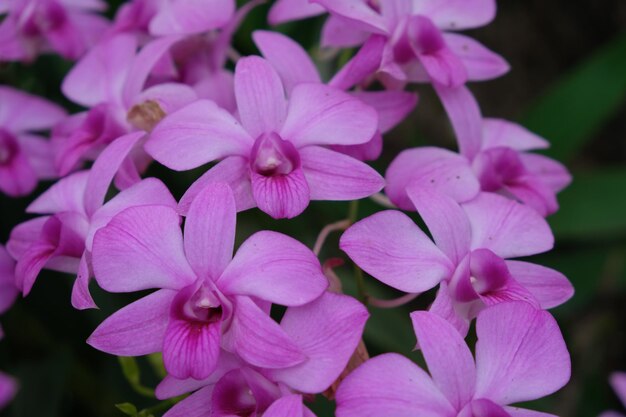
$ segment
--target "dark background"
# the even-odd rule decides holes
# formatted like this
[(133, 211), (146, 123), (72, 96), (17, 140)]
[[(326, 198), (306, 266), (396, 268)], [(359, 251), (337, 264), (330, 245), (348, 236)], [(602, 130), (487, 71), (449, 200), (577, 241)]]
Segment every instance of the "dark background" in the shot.
[[(553, 144), (548, 154), (567, 164), (574, 176), (574, 183), (560, 195), (561, 210), (549, 219), (557, 239), (555, 250), (532, 260), (564, 272), (573, 282), (577, 293), (569, 303), (554, 310), (572, 355), (573, 375), (568, 386), (552, 396), (529, 406), (563, 416), (595, 416), (605, 409), (625, 410), (608, 386), (608, 375), (615, 370), (626, 370), (626, 139), (626, 5), (623, 0), (501, 0), (495, 22), (470, 34), (509, 60), (513, 71), (496, 81), (471, 84), (485, 115), (518, 121), (548, 139)], [(31, 295), (1, 318), (7, 337), (0, 344), (0, 368), (20, 379), (21, 391), (12, 405), (0, 415), (15, 417), (104, 417), (123, 416), (113, 405), (130, 401), (140, 408), (157, 406), (157, 401), (134, 392), (123, 375), (117, 359), (91, 349), (84, 341), (103, 318), (136, 297), (106, 294), (94, 288), (100, 311), (76, 312), (69, 304), (72, 277), (45, 271), (39, 278)], [(387, 136), (384, 156), (374, 164), (381, 172), (402, 148), (430, 144), (455, 147), (448, 120), (430, 87), (419, 86), (420, 104), (412, 115)], [(277, 229), (312, 245), (319, 230), (327, 224), (347, 217), (348, 203), (313, 203), (299, 219), (276, 222), (254, 209), (239, 216), (239, 242), (258, 229)], [(410, 352), (415, 343), (407, 312), (428, 306), (434, 294), (426, 294), (409, 306), (394, 310), (371, 309), (372, 316), (364, 336), (371, 354), (387, 351), (399, 351), (421, 362), (419, 354)], [(76, 111), (60, 94), (59, 83), (72, 64), (52, 56), (43, 56), (32, 65), (0, 64), (0, 82), (51, 98)], [(12, 226), (28, 218), (23, 211), (32, 198), (10, 199), (0, 195), (0, 241), (6, 242)], [(279, 29), (297, 39), (316, 56), (315, 46), (322, 18), (283, 25)], [(254, 9), (237, 35), (233, 45), (244, 54), (256, 53), (250, 39), (250, 31), (264, 26), (268, 5)], [(148, 173), (164, 179), (178, 198), (202, 170), (177, 174), (157, 165)], [(159, 374), (144, 358), (138, 360), (143, 384), (154, 388)], [(322, 254), (322, 259), (342, 255), (337, 248), (337, 235), (332, 235)], [(366, 276), (367, 291), (386, 297), (395, 295)], [(348, 266), (340, 270), (347, 292), (354, 292), (354, 279)], [(358, 217), (364, 217), (378, 209), (372, 202), (362, 201)], [(320, 416), (331, 416), (328, 404), (319, 399), (314, 406)], [(325, 62), (321, 71), (331, 74), (336, 62)], [(37, 194), (49, 186), (42, 184)]]

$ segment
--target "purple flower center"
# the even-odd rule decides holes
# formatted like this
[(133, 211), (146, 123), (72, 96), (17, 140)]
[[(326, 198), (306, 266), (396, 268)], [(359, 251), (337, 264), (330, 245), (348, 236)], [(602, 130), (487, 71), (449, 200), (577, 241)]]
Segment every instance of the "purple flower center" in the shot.
[(504, 260), (488, 249), (476, 249), (469, 254), (461, 263), (455, 272), (450, 284), (455, 299), (460, 302), (470, 302), (477, 299), (481, 296), (499, 290), (507, 284), (511, 276)]
[(504, 147), (498, 147), (485, 150), (478, 155), (474, 161), (473, 165), (480, 182), (482, 190), (492, 192), (500, 190), (503, 186), (514, 184), (518, 178), (527, 173), (519, 157), (519, 153), (512, 149)]
[(3, 129), (0, 129), (0, 166), (5, 165), (9, 165), (14, 157), (19, 151), (19, 145), (14, 135), (11, 133)]
[(64, 8), (55, 1), (44, 1), (35, 2), (27, 2), (26, 6), (19, 17), (19, 25), (24, 35), (34, 37), (41, 35), (43, 33), (49, 32), (59, 28), (66, 22), (67, 18)]
[(397, 38), (393, 47), (394, 57), (395, 61), (401, 64), (405, 64), (413, 60), (419, 55), (429, 55), (434, 54), (446, 47), (446, 45), (441, 32), (428, 17), (418, 15), (410, 17), (404, 22), (399, 25), (399, 29), (400, 33)]
[(215, 290), (211, 290), (205, 283), (199, 284), (194, 284), (181, 290), (174, 300), (172, 307), (172, 312), (173, 316), (181, 320), (201, 324), (209, 324), (218, 322), (222, 320), (223, 312), (222, 304), (218, 295)]
[(298, 152), (291, 142), (284, 140), (275, 132), (263, 134), (257, 138), (251, 152), (251, 169), (257, 173), (264, 176), (287, 175), (300, 166), (300, 160)]

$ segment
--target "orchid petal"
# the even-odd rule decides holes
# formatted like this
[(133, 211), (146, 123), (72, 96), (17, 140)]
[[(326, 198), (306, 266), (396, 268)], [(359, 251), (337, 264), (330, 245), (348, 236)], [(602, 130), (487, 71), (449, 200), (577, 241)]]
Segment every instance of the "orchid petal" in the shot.
[(149, 29), (151, 34), (158, 36), (177, 34), (191, 34), (209, 31), (220, 28), (226, 25), (233, 16), (235, 9), (235, 0), (169, 0), (162, 3), (162, 6), (156, 16), (151, 20)]
[(388, 40), (383, 36), (378, 35), (370, 36), (353, 58), (349, 60), (333, 78), (329, 81), (329, 85), (343, 90), (347, 90), (362, 82), (367, 78), (371, 76), (380, 68), (383, 56), (383, 51)]
[(298, 148), (310, 145), (351, 145), (364, 143), (370, 140), (376, 131), (378, 122), (377, 114), (374, 109), (344, 92), (331, 87), (319, 84), (300, 84), (293, 89), (290, 99), (286, 120), (280, 134), (283, 139), (290, 140)]
[(467, 78), (471, 81), (480, 81), (493, 79), (501, 76), (507, 73), (510, 69), (509, 64), (499, 55), (491, 51), (481, 44), (472, 38), (462, 35), (450, 33), (445, 33), (443, 36), (447, 45), (450, 49), (462, 62), (467, 72)]
[(308, 205), (310, 200), (310, 190), (302, 168), (298, 168), (288, 174), (284, 175), (265, 176), (253, 171), (251, 173), (251, 188), (254, 199), (258, 207), (263, 211), (275, 219), (296, 217), (304, 211)]
[(235, 238), (236, 218), (235, 200), (229, 186), (223, 183), (214, 183), (209, 185), (194, 198), (186, 218), (184, 236), (184, 245), (187, 258), (196, 275), (216, 280), (220, 277), (232, 258)]
[(535, 211), (531, 208), (501, 196), (490, 193), (482, 193), (473, 200), (463, 204), (463, 208), (468, 216), (472, 230), (472, 249), (484, 248), (489, 249), (502, 258), (508, 258), (532, 255), (550, 250), (553, 246), (554, 238), (547, 222)]
[(559, 162), (546, 156), (537, 154), (524, 153), (519, 155), (524, 166), (527, 170), (535, 175), (544, 183), (555, 192), (559, 192), (568, 186), (572, 182), (572, 177), (565, 166), (564, 166)]
[(174, 170), (185, 170), (192, 169), (211, 161), (233, 155), (248, 155), (252, 146), (252, 139), (235, 119), (226, 111), (220, 108), (214, 103), (208, 100), (199, 100), (169, 115), (156, 125), (145, 145), (146, 151), (159, 162)]
[(139, 206), (128, 208), (117, 215), (103, 228), (95, 234), (93, 246), (93, 266), (96, 279), (101, 287), (110, 292), (130, 292), (153, 288), (161, 288), (180, 289), (194, 281), (195, 275), (187, 262), (183, 248), (183, 240), (179, 225), (180, 219), (176, 211), (167, 206), (156, 205), (152, 206)]
[(417, 94), (403, 91), (358, 91), (352, 93), (352, 96), (357, 98), (365, 103), (369, 105), (377, 111), (379, 118), (378, 128), (382, 133), (386, 133), (404, 120), (417, 104), (418, 98)]
[(368, 5), (367, 1), (359, 0), (309, 0), (313, 3), (316, 3), (321, 5), (332, 14), (340, 16), (347, 19), (362, 27), (363, 30), (367, 30), (376, 33), (386, 34), (388, 32), (387, 23), (384, 18)]
[(362, 162), (341, 153), (317, 146), (308, 146), (299, 150), (302, 163), (302, 169), (310, 190), (310, 200), (354, 200), (369, 196), (381, 190), (384, 185), (384, 180), (374, 169)]
[(298, 20), (319, 15), (325, 13), (325, 9), (319, 5), (311, 3), (307, 0), (277, 0), (272, 6), (268, 15), (268, 21), (272, 26), (294, 20)]
[(300, 395), (292, 394), (281, 397), (277, 400), (263, 413), (263, 417), (302, 417), (304, 408), (302, 396)]
[(81, 171), (61, 179), (44, 192), (27, 207), (26, 211), (30, 213), (36, 213), (41, 214), (50, 213), (71, 212), (80, 213), (86, 215), (84, 198), (90, 173), (89, 171)]
[(71, 302), (73, 307), (78, 310), (83, 310), (97, 307), (89, 291), (89, 285), (91, 278), (91, 274), (89, 268), (87, 251), (85, 252), (80, 260), (77, 276), (72, 289)]
[(5, 86), (0, 86), (0, 126), (14, 133), (17, 133), (29, 130), (35, 131), (49, 129), (66, 117), (66, 113), (63, 108), (42, 98)]
[(431, 19), (441, 28), (445, 30), (458, 30), (475, 28), (486, 25), (494, 19), (496, 12), (496, 0), (413, 0), (413, 13), (425, 15)]
[(476, 359), (477, 373), (476, 398), (488, 398), (499, 404), (508, 404), (536, 399), (550, 394), (563, 387), (570, 377), (570, 357), (557, 324), (550, 314), (542, 310), (538, 310), (524, 302), (508, 302), (495, 305), (483, 311), (477, 318), (476, 329), (478, 340), (476, 347)]
[(483, 142), (482, 149), (487, 149), (497, 147), (508, 147), (520, 151), (524, 151), (536, 149), (545, 149), (549, 147), (549, 142), (520, 125), (503, 119), (489, 118), (483, 119)]
[(328, 285), (327, 280), (323, 274), (319, 261), (310, 249), (294, 239), (279, 233), (268, 231), (261, 231), (254, 234), (241, 245), (233, 259), (217, 282), (218, 287), (226, 294), (248, 295), (276, 303), (289, 306), (298, 306), (310, 302), (321, 295)]
[(555, 307), (562, 304), (574, 295), (574, 289), (572, 285), (564, 275), (557, 271), (540, 265), (519, 261), (506, 261), (507, 266), (511, 275), (535, 297), (540, 303), (542, 308), (547, 309)]
[(453, 266), (449, 259), (430, 240), (409, 217), (400, 212), (388, 210), (377, 213), (356, 223), (344, 232), (340, 240), (340, 247), (358, 266), (371, 275), (384, 283), (402, 291), (413, 293), (422, 292), (432, 288), (453, 273)]
[(481, 147), (482, 133), (482, 116), (477, 102), (473, 95), (467, 87), (463, 86), (451, 88), (435, 84), (434, 87), (449, 117), (456, 136), (461, 154), (471, 161), (479, 151)]
[(130, 304), (109, 316), (94, 332), (86, 342), (93, 347), (104, 352), (120, 356), (141, 356), (161, 351), (169, 320), (170, 307), (177, 293), (173, 290), (159, 290)]

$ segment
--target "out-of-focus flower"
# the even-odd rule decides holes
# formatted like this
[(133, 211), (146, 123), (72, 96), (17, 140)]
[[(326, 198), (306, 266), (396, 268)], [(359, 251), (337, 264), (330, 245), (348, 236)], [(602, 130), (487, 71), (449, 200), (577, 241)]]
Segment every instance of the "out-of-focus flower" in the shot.
[(64, 178), (55, 184), (40, 196), (27, 208), (27, 212), (46, 215), (25, 222), (15, 227), (11, 233), (7, 248), (12, 257), (17, 260), (16, 273), (16, 284), (25, 296), (30, 292), (42, 268), (77, 274), (72, 295), (72, 304), (79, 309), (96, 307), (89, 293), (88, 286), (91, 273), (91, 250), (94, 232), (106, 225), (113, 216), (128, 207), (145, 204), (162, 204), (174, 207), (176, 202), (162, 182), (154, 178), (145, 179), (121, 192), (105, 204), (105, 197), (116, 173), (144, 133), (138, 132), (120, 138), (111, 144), (98, 158), (90, 171), (81, 171)]
[(337, 392), (337, 417), (385, 416), (408, 417), (423, 415), (438, 417), (505, 417), (550, 416), (546, 414), (509, 406), (515, 403), (534, 400), (553, 393), (565, 385), (570, 377), (570, 357), (556, 322), (549, 313), (535, 309), (525, 302), (507, 302), (486, 309), (478, 316), (476, 324), (477, 341), (475, 359), (463, 339), (450, 324), (435, 314), (419, 311), (410, 314), (420, 347), (430, 371), (430, 376), (405, 357), (391, 353), (376, 357), (363, 364), (347, 377)]
[(90, 336), (89, 343), (100, 350), (123, 356), (137, 356), (162, 351), (167, 372), (175, 377), (201, 379), (208, 377), (216, 369), (221, 347), (236, 354), (255, 367), (280, 368), (297, 365), (306, 360), (305, 354), (268, 315), (268, 302), (289, 306), (303, 305), (320, 296), (328, 285), (318, 260), (308, 248), (290, 237), (270, 231), (258, 232), (244, 242), (233, 257), (236, 216), (235, 200), (227, 184), (209, 184), (193, 201), (186, 218), (184, 239), (180, 229), (180, 217), (173, 208), (165, 206), (146, 206), (129, 208), (119, 214), (95, 235), (93, 250), (93, 265), (97, 282), (106, 290), (112, 292), (130, 292), (153, 288), (161, 289), (113, 314)]
[(52, 150), (49, 141), (32, 132), (49, 129), (66, 116), (65, 111), (60, 107), (39, 97), (5, 86), (0, 86), (0, 191), (14, 197), (30, 194), (36, 186), (39, 179), (49, 179), (57, 176), (54, 167)]
[(107, 20), (96, 13), (106, 9), (106, 2), (97, 0), (5, 0), (0, 3), (0, 14), (7, 14), (0, 24), (0, 61), (32, 61), (40, 53), (55, 52), (68, 59), (75, 60), (81, 57), (89, 48), (94, 46), (107, 29), (109, 24)]
[(524, 300), (538, 307), (550, 308), (561, 304), (573, 295), (573, 287), (563, 275), (551, 269), (530, 263), (505, 259), (532, 255), (547, 251), (553, 247), (553, 236), (546, 221), (530, 207), (491, 193), (484, 193), (461, 206), (449, 197), (429, 187), (409, 187), (408, 194), (432, 235), (435, 243), (430, 240), (409, 217), (398, 211), (383, 211), (357, 222), (342, 235), (339, 245), (362, 269), (386, 284), (409, 293), (421, 293), (441, 283), (437, 297), (431, 309), (455, 324), (461, 333), (467, 332), (468, 323), (482, 308), (508, 300)]
[(421, 186), (431, 186), (450, 196), (459, 202), (465, 202), (476, 196), (479, 191), (495, 192), (522, 202), (533, 208), (544, 217), (553, 213), (559, 208), (555, 195), (569, 184), (571, 177), (566, 168), (558, 162), (545, 156), (526, 152), (535, 149), (543, 149), (549, 146), (548, 142), (520, 126), (514, 123), (498, 119), (484, 119), (482, 129), (482, 138), (480, 150), (472, 159), (444, 149), (423, 147), (406, 150), (399, 154), (390, 165), (386, 173), (387, 185), (385, 191), (393, 203), (405, 210), (415, 209), (406, 192), (406, 188), (411, 184)]
[(14, 379), (6, 375), (7, 374), (0, 373), (0, 410), (6, 407), (11, 401), (14, 397), (17, 391), (17, 385)]
[(238, 211), (257, 206), (274, 218), (291, 218), (300, 214), (308, 205), (310, 200), (350, 200), (366, 197), (380, 190), (384, 184), (379, 174), (361, 161), (323, 147), (323, 145), (350, 145), (364, 143), (371, 139), (377, 129), (377, 115), (373, 109), (342, 91), (319, 84), (302, 84), (295, 86), (288, 101), (279, 75), (267, 61), (257, 56), (239, 59), (235, 74), (235, 94), (241, 124), (229, 113), (209, 101), (200, 100), (168, 116), (154, 129), (145, 145), (146, 151), (158, 161), (172, 169), (185, 170), (194, 168), (214, 160), (222, 160), (205, 174), (186, 192), (181, 201), (181, 208), (184, 212), (195, 195), (209, 182), (228, 182), (234, 190)]
[[(613, 389), (624, 406), (626, 408), (626, 373), (622, 372), (614, 372), (610, 377), (610, 383)], [(605, 411), (598, 417), (624, 417), (624, 414), (614, 411)]]

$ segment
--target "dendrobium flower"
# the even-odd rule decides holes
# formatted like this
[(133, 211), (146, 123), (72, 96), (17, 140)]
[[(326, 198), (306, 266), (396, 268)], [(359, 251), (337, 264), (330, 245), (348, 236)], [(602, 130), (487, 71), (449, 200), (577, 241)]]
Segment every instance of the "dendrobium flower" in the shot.
[(430, 309), (454, 323), (462, 334), (467, 333), (468, 323), (484, 307), (508, 300), (521, 299), (541, 308), (550, 308), (561, 304), (573, 295), (573, 288), (567, 279), (557, 271), (527, 262), (506, 260), (510, 258), (527, 256), (547, 251), (553, 246), (553, 237), (547, 222), (529, 207), (492, 193), (483, 193), (469, 202), (460, 205), (450, 198), (430, 187), (413, 187), (408, 188), (408, 195), (433, 236), (434, 243), (402, 212), (389, 210), (377, 213), (354, 224), (341, 237), (340, 246), (358, 266), (385, 284), (409, 293), (418, 293), (426, 291), (441, 283), (437, 297)]
[(47, 179), (54, 178), (56, 174), (54, 167), (52, 150), (48, 141), (32, 132), (49, 129), (55, 124), (64, 118), (66, 114), (62, 108), (39, 97), (5, 86), (0, 86), (0, 191), (10, 196), (16, 197), (30, 194), (35, 188), (39, 179)]
[(475, 358), (456, 329), (436, 314), (420, 311), (411, 314), (414, 330), (430, 372), (430, 376), (407, 358), (393, 353), (378, 356), (363, 364), (347, 377), (337, 392), (337, 417), (366, 417), (381, 416), (412, 417), (419, 415), (438, 417), (503, 417), (550, 416), (546, 414), (509, 406), (515, 403), (534, 400), (553, 393), (565, 385), (569, 379), (571, 370), (570, 357), (556, 322), (549, 313), (536, 309), (524, 302), (506, 302), (481, 311), (476, 321), (477, 338)]
[(498, 119), (484, 119), (482, 127), (482, 138), (480, 150), (472, 159), (443, 149), (424, 147), (406, 150), (399, 154), (390, 165), (386, 173), (387, 185), (385, 191), (393, 203), (405, 210), (415, 209), (405, 191), (408, 185), (433, 186), (460, 202), (465, 202), (473, 198), (479, 191), (496, 192), (502, 195), (516, 199), (533, 208), (544, 217), (555, 212), (559, 208), (555, 195), (569, 184), (571, 177), (564, 166), (556, 161), (545, 156), (526, 152), (535, 149), (543, 149), (550, 146), (545, 140), (522, 127), (514, 123)]
[(268, 315), (268, 302), (291, 306), (299, 306), (310, 302), (321, 295), (328, 285), (318, 260), (308, 248), (290, 237), (270, 231), (258, 232), (243, 243), (233, 258), (236, 212), (234, 196), (227, 184), (217, 183), (209, 185), (197, 195), (190, 207), (185, 223), (184, 239), (180, 229), (180, 217), (173, 208), (165, 206), (146, 206), (129, 208), (117, 215), (107, 226), (96, 233), (93, 248), (93, 265), (96, 278), (101, 287), (110, 292), (130, 292), (153, 288), (161, 289), (113, 314), (90, 336), (89, 343), (101, 351), (124, 356), (136, 356), (162, 351), (167, 372), (177, 378), (205, 379), (216, 369), (221, 349), (235, 353), (251, 365), (268, 368), (281, 368), (298, 365), (306, 360), (306, 355)]
[(106, 2), (95, 0), (5, 0), (0, 3), (0, 14), (7, 14), (0, 24), (0, 61), (18, 61), (31, 62), (40, 52), (55, 52), (68, 59), (76, 60), (89, 48), (96, 44), (108, 27), (108, 21), (97, 13), (106, 9)]
[[(181, 381), (169, 376), (158, 386), (156, 393), (158, 398), (163, 399), (181, 395), (190, 391), (199, 390), (166, 413), (166, 417), (201, 417), (229, 415), (236, 416), (303, 416), (313, 415), (302, 403), (301, 394), (316, 394), (324, 391), (335, 381), (346, 366), (360, 339), (368, 313), (362, 304), (348, 296), (326, 292), (319, 299), (302, 306), (288, 308), (279, 326), (305, 355), (307, 360), (295, 366), (277, 369), (264, 369), (251, 367), (229, 353), (223, 353), (216, 371), (205, 381)], [(285, 414), (276, 414), (280, 409)]]
[[(613, 389), (626, 409), (626, 373), (622, 372), (614, 372), (610, 377), (610, 383)], [(624, 414), (614, 411), (605, 411), (598, 417), (624, 417)]]
[[(376, 160), (382, 152), (382, 134), (386, 133), (402, 121), (413, 110), (417, 103), (417, 94), (399, 91), (359, 91), (350, 93), (352, 97), (359, 99), (377, 111), (378, 115), (378, 128), (372, 139), (364, 144), (343, 146), (334, 144), (331, 148), (360, 160)], [(279, 33), (266, 31), (254, 31), (253, 40), (263, 55), (273, 66), (280, 76), (288, 96), (296, 85), (304, 83), (322, 83), (321, 78), (313, 62), (305, 50), (293, 40)], [(347, 91), (362, 81), (369, 74), (366, 68), (356, 70), (350, 62), (329, 81), (328, 85)], [(378, 65), (374, 62), (370, 62), (370, 66)], [(360, 64), (365, 64), (360, 60)]]
[(145, 204), (160, 204), (174, 207), (176, 202), (162, 182), (154, 178), (145, 179), (121, 192), (105, 204), (105, 197), (116, 173), (144, 133), (138, 132), (121, 137), (107, 147), (96, 161), (91, 170), (78, 172), (62, 179), (41, 195), (27, 208), (27, 212), (46, 215), (25, 222), (13, 228), (7, 247), (8, 251), (17, 262), (15, 275), (17, 286), (25, 296), (29, 294), (42, 268), (77, 274), (72, 294), (72, 303), (75, 308), (81, 309), (96, 307), (89, 293), (88, 286), (91, 273), (91, 251), (93, 236), (99, 228), (105, 226), (114, 215), (128, 207)]
[(274, 218), (291, 218), (300, 214), (308, 205), (310, 200), (348, 200), (366, 197), (380, 190), (384, 184), (379, 174), (361, 161), (323, 147), (325, 145), (352, 145), (364, 143), (371, 139), (377, 129), (377, 114), (371, 107), (339, 90), (319, 84), (299, 84), (294, 87), (288, 101), (279, 75), (267, 61), (258, 57), (247, 57), (239, 60), (236, 67), (234, 83), (238, 112), (241, 124), (229, 113), (207, 100), (200, 100), (168, 116), (154, 129), (144, 148), (154, 159), (174, 170), (188, 170), (215, 160), (222, 160), (193, 184), (180, 201), (181, 210), (185, 213), (192, 199), (208, 182), (228, 182), (234, 191), (238, 210), (243, 210), (257, 206)]

